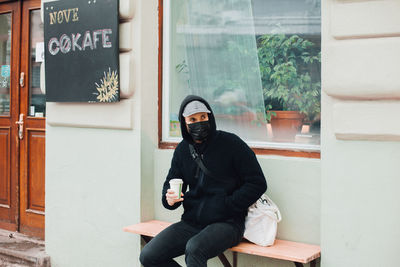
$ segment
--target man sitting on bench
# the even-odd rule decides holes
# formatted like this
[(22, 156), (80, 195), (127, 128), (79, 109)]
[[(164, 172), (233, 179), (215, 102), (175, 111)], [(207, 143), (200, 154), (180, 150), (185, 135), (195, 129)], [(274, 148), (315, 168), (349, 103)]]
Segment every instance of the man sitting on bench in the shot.
[[(175, 267), (180, 266), (173, 258), (184, 254), (187, 267), (198, 267), (207, 266), (207, 260), (222, 253), (227, 249), (238, 244), (241, 240), (244, 232), (244, 223), (248, 208), (265, 192), (267, 187), (264, 175), (254, 153), (243, 140), (231, 133), (217, 130), (214, 116), (208, 103), (201, 97), (190, 95), (185, 98), (180, 106), (179, 117), (183, 139), (178, 145), (174, 153), (170, 169), (163, 186), (162, 195), (162, 202), (165, 208), (172, 210), (178, 208), (183, 203), (184, 212), (180, 222), (173, 224), (161, 232), (144, 247), (140, 256), (140, 260), (144, 267)], [(176, 192), (169, 189), (169, 181), (176, 178), (183, 179), (182, 195), (178, 197)]]

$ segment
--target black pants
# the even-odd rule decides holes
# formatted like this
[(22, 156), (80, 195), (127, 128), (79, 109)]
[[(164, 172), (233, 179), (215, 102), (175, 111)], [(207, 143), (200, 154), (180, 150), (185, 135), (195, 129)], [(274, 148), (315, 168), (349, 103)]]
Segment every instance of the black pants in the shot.
[(144, 267), (180, 267), (180, 265), (172, 259), (176, 257), (185, 254), (185, 259), (187, 267), (200, 267), (207, 266), (207, 260), (220, 254), (227, 249), (238, 244), (241, 241), (242, 235), (241, 231), (235, 225), (228, 223), (213, 223), (202, 229), (193, 226), (181, 221), (170, 226), (161, 232), (144, 247), (140, 255), (140, 260)]

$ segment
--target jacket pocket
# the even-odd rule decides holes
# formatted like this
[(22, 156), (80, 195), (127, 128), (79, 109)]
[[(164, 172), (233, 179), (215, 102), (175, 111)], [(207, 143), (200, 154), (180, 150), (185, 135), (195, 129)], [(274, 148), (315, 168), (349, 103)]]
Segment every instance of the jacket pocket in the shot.
[(194, 196), (192, 191), (187, 191), (184, 196), (183, 206), (185, 210), (191, 210), (195, 208), (200, 204), (200, 200), (199, 198)]
[(228, 217), (228, 213), (227, 208), (225, 202), (226, 198), (226, 194), (222, 189), (221, 191), (210, 193), (204, 196), (198, 208), (197, 215), (197, 221), (203, 225), (207, 225), (212, 223), (225, 221)]

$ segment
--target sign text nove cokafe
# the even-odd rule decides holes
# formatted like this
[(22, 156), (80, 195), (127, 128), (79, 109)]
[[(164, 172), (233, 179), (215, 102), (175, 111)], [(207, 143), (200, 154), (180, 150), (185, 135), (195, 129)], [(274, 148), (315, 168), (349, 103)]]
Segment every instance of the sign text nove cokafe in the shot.
[(46, 101), (51, 102), (114, 102), (119, 101), (120, 90), (119, 73), (119, 63), (118, 0), (93, 0), (89, 1), (75, 0), (61, 0), (44, 4), (44, 22), (46, 89)]

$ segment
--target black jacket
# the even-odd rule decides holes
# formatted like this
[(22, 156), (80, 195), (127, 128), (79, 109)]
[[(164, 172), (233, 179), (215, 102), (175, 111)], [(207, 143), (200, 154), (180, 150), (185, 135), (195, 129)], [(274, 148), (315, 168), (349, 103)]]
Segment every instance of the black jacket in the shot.
[[(211, 128), (211, 134), (203, 143), (199, 144), (194, 143), (186, 128), (186, 123), (182, 115), (184, 107), (193, 100), (198, 100), (204, 103), (211, 112), (209, 104), (202, 98), (191, 95), (184, 99), (180, 108), (179, 117), (183, 139), (178, 145), (173, 156), (171, 166), (162, 190), (162, 202), (165, 208), (172, 210), (180, 206), (181, 202), (177, 203), (173, 206), (168, 205), (165, 195), (169, 185), (169, 179), (180, 178), (184, 181), (182, 192), (184, 192), (183, 200), (184, 212), (181, 220), (203, 227), (213, 222), (233, 222), (244, 229), (244, 221), (248, 207), (256, 201), (267, 189), (266, 181), (260, 166), (253, 152), (244, 141), (234, 134), (217, 130), (213, 113), (208, 114)], [(222, 179), (224, 181), (214, 179), (206, 175), (198, 166), (191, 156), (189, 148), (189, 143), (193, 144), (208, 170)]]

